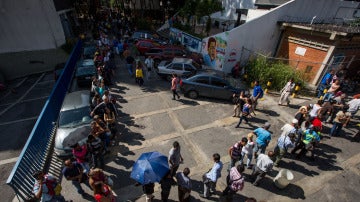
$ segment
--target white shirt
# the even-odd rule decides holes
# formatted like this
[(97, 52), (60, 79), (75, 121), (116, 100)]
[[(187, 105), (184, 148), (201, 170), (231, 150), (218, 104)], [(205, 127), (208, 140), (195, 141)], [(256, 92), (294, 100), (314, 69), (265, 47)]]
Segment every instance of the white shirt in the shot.
[(314, 104), (313, 107), (309, 113), (310, 116), (312, 117), (316, 117), (319, 109), (321, 108), (321, 106), (317, 104)]
[(348, 102), (349, 107), (348, 111), (352, 113), (355, 113), (358, 109), (360, 106), (360, 99), (354, 99)]
[(262, 154), (260, 154), (257, 159), (257, 163), (256, 164), (259, 169), (265, 172), (269, 172), (272, 168), (273, 166), (273, 162), (268, 155)]
[(281, 136), (284, 136), (288, 134), (293, 130), (296, 128), (290, 124), (285, 124), (281, 129), (282, 131)]
[(242, 152), (246, 154), (252, 154), (253, 152), (254, 142), (252, 141), (250, 142), (249, 140), (246, 145), (242, 148)]
[(207, 173), (206, 172), (206, 177), (212, 181), (212, 182), (216, 182), (218, 178), (222, 177), (221, 176), (221, 172), (223, 165), (221, 161), (220, 161), (216, 163), (215, 162), (211, 170)]
[(152, 58), (147, 58), (144, 63), (145, 63), (148, 68), (152, 68), (153, 66), (153, 64), (154, 62)]

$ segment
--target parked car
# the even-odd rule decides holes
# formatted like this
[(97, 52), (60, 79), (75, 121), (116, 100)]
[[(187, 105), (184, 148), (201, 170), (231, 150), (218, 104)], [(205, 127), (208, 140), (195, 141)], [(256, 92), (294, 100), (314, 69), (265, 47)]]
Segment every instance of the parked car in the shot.
[(182, 79), (180, 86), (180, 88), (184, 95), (194, 99), (198, 98), (200, 96), (215, 98), (228, 100), (232, 100), (233, 93), (238, 94), (242, 91), (245, 91), (246, 96), (250, 93), (247, 89), (245, 84), (238, 80), (232, 79), (211, 71), (209, 72), (204, 71), (198, 74), (187, 79)]
[(134, 41), (135, 43), (140, 40), (151, 40), (162, 45), (164, 45), (168, 43), (164, 40), (163, 40), (157, 35), (150, 31), (137, 31), (133, 33), (130, 39)]
[(187, 56), (187, 52), (183, 47), (175, 46), (161, 46), (159, 47), (153, 48), (146, 52), (145, 55), (146, 56), (150, 56), (153, 58), (154, 62), (154, 66), (157, 67), (160, 62), (164, 60), (171, 60), (177, 57), (177, 58), (181, 57), (185, 57)]
[(94, 45), (85, 45), (83, 49), (83, 59), (93, 59), (96, 51), (96, 46)]
[(195, 66), (198, 64), (193, 63), (192, 59), (184, 58), (175, 58), (171, 61), (162, 61), (158, 66), (157, 72), (159, 76), (160, 76), (170, 81), (172, 78), (172, 74), (176, 74), (181, 77), (189, 77), (196, 74), (198, 68)]
[(80, 60), (77, 64), (76, 72), (75, 77), (76, 77), (78, 86), (83, 87), (89, 87), (91, 84), (91, 80), (93, 76), (96, 76), (96, 68), (93, 60), (91, 59), (87, 59), (83, 60)]
[(161, 45), (151, 40), (140, 40), (138, 41), (137, 41), (136, 45), (135, 45), (141, 55), (143, 55), (152, 48), (160, 46)]
[(55, 143), (54, 151), (57, 156), (63, 159), (70, 157), (72, 154), (71, 146), (77, 143), (82, 144), (86, 142), (87, 137), (90, 133), (90, 122), (93, 120), (90, 116), (90, 94), (89, 90), (84, 90), (68, 93), (65, 97), (59, 115), (56, 132)]

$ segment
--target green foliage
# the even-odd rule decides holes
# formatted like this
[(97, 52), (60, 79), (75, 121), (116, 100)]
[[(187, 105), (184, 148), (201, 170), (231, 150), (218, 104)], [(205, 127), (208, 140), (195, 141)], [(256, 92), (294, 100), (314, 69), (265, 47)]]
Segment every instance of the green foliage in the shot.
[(305, 76), (303, 72), (296, 70), (292, 67), (279, 61), (273, 61), (264, 57), (258, 57), (251, 60), (246, 67), (246, 71), (249, 78), (248, 82), (251, 82), (258, 79), (263, 88), (266, 88), (266, 84), (271, 78), (272, 84), (269, 90), (276, 90), (278, 91), (282, 89), (290, 79), (290, 78), (294, 78), (294, 81), (301, 84), (302, 88), (305, 86)]
[(201, 39), (205, 38), (205, 36), (197, 33), (195, 33), (190, 25), (182, 25), (181, 23), (177, 22), (178, 23), (175, 23), (174, 22), (173, 27), (183, 31), (189, 34), (199, 38)]

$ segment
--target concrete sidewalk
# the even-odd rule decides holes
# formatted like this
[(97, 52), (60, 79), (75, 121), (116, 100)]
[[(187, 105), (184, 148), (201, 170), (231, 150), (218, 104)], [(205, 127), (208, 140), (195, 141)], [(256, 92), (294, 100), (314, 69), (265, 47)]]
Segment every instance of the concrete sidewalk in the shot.
[[(116, 56), (117, 71), (115, 79), (118, 83), (111, 89), (119, 104), (118, 108), (121, 112), (118, 120), (120, 135), (116, 138), (117, 145), (111, 148), (111, 153), (105, 157), (106, 166), (104, 170), (114, 181), (114, 192), (117, 196), (117, 201), (145, 201), (141, 187), (134, 187), (135, 181), (130, 178), (131, 167), (142, 152), (157, 151), (167, 155), (173, 141), (178, 141), (182, 147), (182, 153), (185, 163), (180, 165), (179, 171), (188, 166), (191, 171), (190, 176), (192, 180), (193, 190), (191, 194), (193, 201), (223, 201), (219, 194), (226, 186), (225, 181), (229, 159), (227, 151), (230, 146), (257, 127), (261, 127), (264, 122), (269, 121), (272, 125), (270, 129), (274, 135), (267, 150), (273, 149), (280, 134), (280, 128), (287, 122), (291, 121), (299, 106), (311, 103), (315, 103), (315, 99), (293, 99), (290, 107), (278, 106), (277, 101), (278, 97), (267, 95), (259, 102), (257, 116), (250, 119), (250, 125), (243, 124), (239, 130), (234, 127), (239, 119), (231, 117), (233, 106), (223, 101), (202, 98), (195, 100), (183, 98), (179, 101), (171, 100), (169, 83), (156, 77), (149, 81), (142, 87), (136, 85), (133, 78), (129, 78), (122, 60)], [(290, 201), (294, 200), (315, 201), (355, 201), (360, 195), (360, 190), (355, 188), (360, 186), (359, 178), (360, 154), (358, 143), (352, 142), (351, 138), (358, 129), (350, 125), (343, 136), (330, 138), (325, 135), (314, 163), (306, 158), (301, 161), (288, 157), (263, 180), (257, 188), (250, 183), (250, 170), (245, 171), (246, 181), (244, 190), (236, 194), (233, 201), (244, 201), (249, 197), (253, 197), (260, 201)], [(212, 167), (211, 155), (216, 152), (220, 153), (224, 166), (221, 177), (217, 184), (218, 193), (207, 200), (201, 199), (199, 195), (203, 188), (201, 176)], [(84, 198), (77, 194), (71, 183), (63, 179), (62, 183), (63, 189), (62, 193), (66, 199), (76, 202), (92, 201), (92, 192), (88, 187), (82, 186), (88, 195)], [(288, 187), (282, 190), (278, 189), (272, 181), (282, 167), (293, 171), (294, 179)], [(177, 187), (173, 187), (168, 201), (177, 201)], [(160, 201), (160, 189), (157, 183), (155, 191), (155, 201)], [(324, 134), (328, 134), (329, 126), (324, 126)], [(343, 191), (334, 191), (339, 189)]]

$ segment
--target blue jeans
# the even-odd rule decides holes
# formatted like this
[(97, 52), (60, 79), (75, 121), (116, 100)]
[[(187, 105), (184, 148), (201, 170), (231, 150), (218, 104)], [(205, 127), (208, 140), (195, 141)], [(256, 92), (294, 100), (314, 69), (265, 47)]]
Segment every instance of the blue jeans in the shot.
[(243, 162), (245, 155), (247, 156), (247, 160), (246, 165), (248, 167), (251, 165), (252, 157), (253, 156), (251, 152), (251, 154), (247, 153), (249, 154), (245, 154), (243, 151), (241, 154), (240, 164), (243, 164)]
[(330, 132), (330, 136), (335, 136), (339, 135), (339, 134), (341, 130), (343, 125), (342, 123), (334, 122)]
[(318, 93), (317, 97), (320, 98), (323, 94), (324, 89), (328, 86), (325, 84), (320, 84), (318, 88)]
[(268, 145), (261, 145), (257, 143), (256, 143), (254, 148), (253, 151), (256, 155), (257, 153), (260, 149), (260, 153), (264, 154), (266, 149), (266, 146)]
[(239, 127), (242, 122), (243, 118), (246, 122), (247, 124), (248, 122), (248, 120), (246, 116), (241, 115), (240, 119), (236, 127)]
[(128, 64), (126, 65), (130, 76), (132, 76), (133, 75), (132, 64)]

